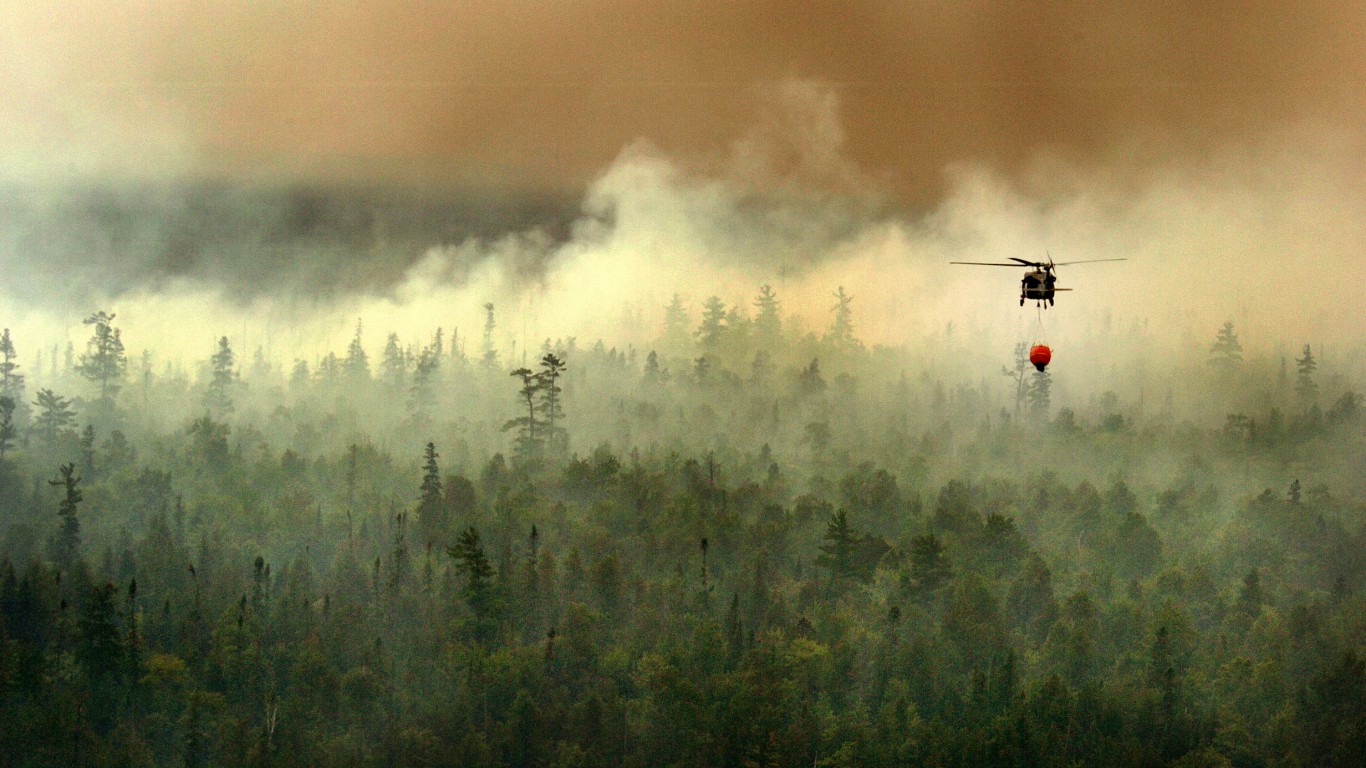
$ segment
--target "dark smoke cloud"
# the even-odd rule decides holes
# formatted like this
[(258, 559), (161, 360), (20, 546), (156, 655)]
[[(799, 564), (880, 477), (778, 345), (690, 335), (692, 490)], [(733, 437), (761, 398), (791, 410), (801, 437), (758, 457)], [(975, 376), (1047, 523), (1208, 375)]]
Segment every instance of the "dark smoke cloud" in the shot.
[[(0, 265), (7, 275), (8, 293), (19, 299), (87, 305), (137, 291), (209, 286), (230, 299), (245, 302), (262, 295), (301, 294), (315, 299), (357, 293), (382, 294), (391, 289), (433, 244), (499, 238), (509, 231), (538, 230), (551, 240), (564, 238), (577, 207), (569, 200), (545, 194), (508, 194), (497, 191), (299, 183), (273, 187), (216, 182), (145, 182), (54, 188), (14, 184), (0, 188)], [(525, 279), (536, 279), (543, 262), (524, 264)], [(455, 277), (478, 266), (471, 263), (450, 265)]]

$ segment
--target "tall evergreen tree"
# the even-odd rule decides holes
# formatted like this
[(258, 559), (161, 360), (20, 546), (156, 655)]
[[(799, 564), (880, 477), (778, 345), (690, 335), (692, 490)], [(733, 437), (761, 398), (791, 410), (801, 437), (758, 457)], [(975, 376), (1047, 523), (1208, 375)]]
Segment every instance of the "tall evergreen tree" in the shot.
[(556, 423), (564, 416), (561, 400), (562, 389), (558, 383), (566, 368), (565, 362), (552, 353), (547, 353), (540, 361), (541, 370), (536, 373), (539, 387), (539, 401), (537, 408), (541, 414), (544, 427), (544, 440), (547, 447), (555, 454), (561, 453), (568, 448), (564, 428)]
[(1305, 344), (1302, 356), (1296, 359), (1297, 372), (1295, 389), (1298, 397), (1303, 403), (1312, 404), (1317, 396), (1318, 388), (1313, 376), (1318, 366), (1312, 353), (1310, 345)]
[(1226, 371), (1234, 370), (1242, 364), (1242, 348), (1232, 322), (1228, 320), (1218, 331), (1215, 342), (1211, 347), (1210, 363), (1220, 369)]
[(70, 430), (75, 422), (75, 413), (68, 399), (56, 394), (51, 390), (44, 388), (38, 391), (33, 405), (40, 410), (33, 422), (33, 430), (45, 440), (49, 442), (55, 440), (57, 436)]
[(364, 349), (362, 342), (363, 325), (362, 320), (358, 319), (353, 337), (348, 346), (347, 355), (342, 364), (343, 370), (354, 381), (368, 380), (370, 373), (368, 356)]
[(424, 451), (424, 469), (417, 512), (419, 530), (424, 543), (439, 543), (444, 538), (448, 522), (446, 518), (446, 507), (443, 497), (443, 486), (437, 460), (439, 456), (433, 442), (428, 442)]
[(81, 539), (78, 514), (83, 495), (79, 487), (81, 478), (75, 475), (75, 464), (65, 464), (60, 467), (59, 478), (49, 481), (49, 485), (62, 487), (63, 496), (58, 509), (59, 524), (51, 542), (53, 560), (62, 571), (69, 571), (73, 563), (78, 559)]
[(847, 294), (843, 286), (840, 286), (834, 296), (837, 300), (837, 304), (831, 309), (834, 314), (834, 319), (826, 339), (835, 349), (846, 350), (858, 347), (858, 342), (854, 335), (854, 327), (852, 317), (852, 301), (853, 297)]
[(479, 532), (471, 525), (458, 535), (455, 544), (446, 551), (456, 562), (456, 570), (465, 580), (460, 592), (479, 621), (487, 620), (493, 612), (493, 582), (494, 570), (484, 550)]
[(396, 392), (401, 392), (407, 375), (408, 363), (408, 357), (399, 345), (399, 338), (397, 333), (391, 333), (387, 338), (383, 351), (380, 365), (381, 371), (381, 378), (385, 385)]
[(781, 340), (782, 323), (780, 315), (781, 303), (770, 286), (766, 284), (760, 287), (759, 292), (754, 304), (757, 311), (753, 324), (754, 339), (759, 348), (770, 351), (776, 348)]
[(696, 334), (699, 349), (706, 355), (714, 356), (720, 353), (728, 328), (726, 305), (719, 297), (712, 295), (704, 302), (702, 318)]
[(115, 315), (100, 310), (86, 318), (84, 324), (93, 327), (92, 335), (87, 344), (87, 352), (81, 356), (77, 370), (86, 378), (98, 386), (98, 400), (108, 404), (120, 391), (127, 364), (127, 358), (121, 338), (121, 332), (112, 325)]
[(538, 428), (541, 423), (538, 417), (539, 408), (538, 396), (542, 387), (542, 380), (528, 368), (523, 367), (512, 371), (510, 375), (521, 379), (522, 385), (518, 392), (518, 396), (526, 410), (525, 415), (508, 420), (502, 427), (503, 431), (516, 429), (518, 435), (516, 445), (517, 455), (524, 461), (535, 461), (540, 457), (544, 439)]
[(236, 372), (234, 366), (234, 354), (227, 336), (222, 336), (218, 341), (218, 349), (210, 359), (210, 378), (205, 395), (205, 405), (212, 416), (224, 418), (232, 414), (234, 407), (233, 389), (236, 379)]
[(0, 335), (0, 396), (5, 396), (12, 399), (17, 403), (23, 403), (24, 381), (25, 377), (18, 372), (17, 352), (11, 338), (9, 329), (5, 328)]
[(840, 508), (827, 523), (826, 531), (823, 537), (825, 542), (820, 547), (821, 554), (816, 557), (816, 564), (830, 571), (832, 583), (839, 580), (852, 578), (856, 575), (855, 556), (860, 538), (847, 521), (847, 512)]

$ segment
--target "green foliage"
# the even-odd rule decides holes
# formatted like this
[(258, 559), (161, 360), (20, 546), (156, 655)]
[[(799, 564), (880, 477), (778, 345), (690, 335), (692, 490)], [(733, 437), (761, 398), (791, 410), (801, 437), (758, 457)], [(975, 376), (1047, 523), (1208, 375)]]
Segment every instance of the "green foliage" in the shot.
[[(698, 352), (681, 300), (674, 303), (684, 347), (647, 358), (597, 345), (571, 354), (573, 339), (554, 343), (519, 380), (513, 435), (498, 432), (510, 409), (506, 378), (463, 359), (437, 335), (412, 355), (392, 336), (374, 380), (356, 364), (364, 350), (320, 358), (327, 377), (231, 364), (233, 407), (204, 410), (203, 390), (171, 366), (122, 391), (117, 431), (53, 392), (62, 379), (39, 376), (32, 431), (12, 436), (0, 461), (0, 753), (16, 764), (263, 765), (1125, 765), (1355, 765), (1363, 762), (1363, 600), (1359, 399), (1336, 368), (1313, 372), (1327, 409), (1256, 400), (1221, 381), (1206, 410), (1175, 418), (1122, 391), (1087, 403), (1069, 378), (1050, 429), (1029, 429), (1008, 418), (1016, 381), (977, 382), (909, 368), (895, 350), (832, 345), (833, 336), (783, 322), (772, 289), (760, 291), (754, 321), (723, 305), (705, 382), (665, 374)], [(1237, 379), (1273, 393), (1252, 355)]]
[(70, 401), (48, 389), (45, 388), (38, 390), (34, 404), (40, 411), (33, 422), (33, 431), (46, 441), (51, 442), (72, 428), (75, 422), (75, 414)]
[(1226, 372), (1238, 368), (1243, 363), (1242, 348), (1232, 322), (1228, 321), (1220, 328), (1210, 350), (1210, 364)]
[(97, 385), (98, 399), (105, 403), (116, 396), (122, 387), (127, 361), (120, 330), (112, 326), (115, 315), (100, 310), (86, 318), (84, 324), (92, 327), (92, 335), (87, 344), (87, 352), (81, 356), (77, 370), (84, 377)]

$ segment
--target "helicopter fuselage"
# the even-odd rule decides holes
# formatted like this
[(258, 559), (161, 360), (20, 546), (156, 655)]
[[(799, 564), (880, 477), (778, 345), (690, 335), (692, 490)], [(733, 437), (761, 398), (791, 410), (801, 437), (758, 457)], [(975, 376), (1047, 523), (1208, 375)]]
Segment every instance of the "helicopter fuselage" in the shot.
[(1051, 270), (1035, 269), (1025, 273), (1021, 286), (1021, 305), (1027, 300), (1045, 301), (1052, 305), (1055, 289), (1056, 277)]

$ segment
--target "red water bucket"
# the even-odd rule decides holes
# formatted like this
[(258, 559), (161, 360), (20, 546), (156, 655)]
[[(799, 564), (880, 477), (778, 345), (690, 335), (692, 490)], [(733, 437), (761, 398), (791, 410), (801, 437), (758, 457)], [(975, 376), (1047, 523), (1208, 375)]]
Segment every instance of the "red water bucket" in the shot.
[(1049, 347), (1043, 344), (1039, 344), (1031, 347), (1029, 354), (1029, 362), (1033, 364), (1039, 372), (1044, 371), (1051, 358), (1051, 351)]

